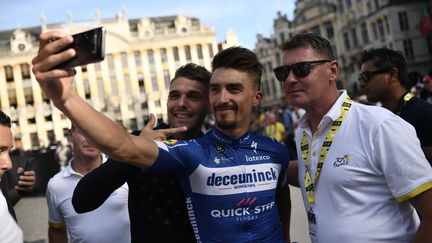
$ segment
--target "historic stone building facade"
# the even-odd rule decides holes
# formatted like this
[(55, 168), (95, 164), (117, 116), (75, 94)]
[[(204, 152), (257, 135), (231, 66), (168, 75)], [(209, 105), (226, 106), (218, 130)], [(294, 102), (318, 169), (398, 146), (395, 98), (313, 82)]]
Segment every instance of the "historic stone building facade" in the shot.
[(346, 89), (355, 96), (358, 92), (356, 83), (361, 64), (359, 60), (362, 50), (372, 48), (387, 47), (402, 51), (407, 59), (409, 71), (416, 71), (426, 74), (432, 65), (432, 35), (422, 36), (419, 29), (421, 9), (425, 1), (418, 0), (297, 0), (293, 20), (288, 20), (287, 16), (278, 12), (274, 23), (274, 34), (268, 38), (258, 34), (255, 50), (266, 67), (263, 82), (263, 87), (273, 87), (263, 90), (266, 97), (262, 106), (268, 107), (281, 102), (283, 95), (279, 90), (283, 89), (271, 73), (272, 69), (280, 64), (281, 60), (279, 46), (288, 38), (297, 33), (310, 32), (315, 32), (330, 40), (341, 68), (339, 87)]
[[(193, 62), (204, 66), (210, 70), (212, 57), (219, 51), (215, 32), (212, 27), (206, 26), (197, 19), (181, 15), (134, 19), (128, 19), (123, 9), (114, 19), (101, 19), (97, 12), (95, 20), (74, 22), (70, 13), (68, 22), (59, 24), (47, 24), (42, 16), (40, 26), (29, 28), (19, 28), (0, 32), (0, 108), (12, 117), (16, 146), (26, 150), (39, 148), (65, 138), (70, 124), (66, 117), (52, 105), (42, 92), (31, 70), (31, 60), (36, 54), (38, 47), (38, 36), (41, 32), (57, 29), (72, 33), (76, 33), (100, 26), (106, 27), (106, 37), (105, 60), (99, 63), (78, 67), (75, 82), (77, 92), (93, 106), (128, 129), (140, 129), (148, 118), (149, 113), (154, 113), (161, 122), (167, 119), (166, 106), (169, 84), (177, 68), (189, 62)], [(229, 33), (228, 39), (223, 46), (235, 45), (236, 38), (235, 33)]]

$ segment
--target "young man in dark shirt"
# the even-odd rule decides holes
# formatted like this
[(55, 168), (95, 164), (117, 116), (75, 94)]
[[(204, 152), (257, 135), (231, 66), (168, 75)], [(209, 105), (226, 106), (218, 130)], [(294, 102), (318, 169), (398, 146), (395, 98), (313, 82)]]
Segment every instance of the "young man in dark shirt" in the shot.
[[(131, 234), (132, 242), (196, 242), (186, 212), (185, 197), (177, 178), (173, 175), (158, 174), (143, 170), (137, 167), (109, 159), (108, 161), (84, 177), (78, 184), (75, 190), (72, 202), (76, 211), (82, 213), (94, 210), (102, 204), (110, 194), (127, 181), (129, 187), (129, 212), (131, 223)], [(168, 118), (170, 125), (162, 124), (155, 129), (174, 127), (184, 126), (188, 127), (188, 132), (173, 135), (173, 139), (193, 139), (202, 135), (201, 128), (208, 111), (208, 94), (210, 77), (211, 73), (203, 67), (190, 63), (179, 68), (171, 82), (167, 106)], [(134, 135), (139, 135), (139, 131), (135, 131)]]
[(361, 69), (362, 71), (359, 77), (359, 82), (362, 89), (367, 96), (368, 101), (375, 102), (381, 102), (383, 107), (398, 115), (414, 127), (421, 144), (422, 149), (428, 161), (432, 164), (432, 105), (425, 101), (415, 96), (409, 91), (408, 86), (407, 65), (402, 53), (386, 48), (380, 48), (364, 51), (361, 59), (362, 65)]

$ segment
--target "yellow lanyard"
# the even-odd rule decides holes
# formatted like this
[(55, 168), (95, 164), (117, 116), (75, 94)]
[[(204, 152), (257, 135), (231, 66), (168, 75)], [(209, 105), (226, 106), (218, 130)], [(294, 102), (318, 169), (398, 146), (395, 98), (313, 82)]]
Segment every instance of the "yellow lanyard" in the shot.
[(406, 93), (408, 94), (405, 94), (403, 98), (405, 102), (407, 102), (412, 98), (415, 96), (410, 92)]
[[(340, 127), (344, 119), (352, 104), (352, 100), (348, 97), (346, 97), (341, 107), (341, 114), (332, 124), (330, 130), (327, 135), (325, 139), (321, 148), (321, 152), (317, 166), (314, 183), (312, 182), (311, 177), (307, 168), (305, 168), (305, 174), (304, 178), (305, 184), (305, 188), (307, 195), (307, 199), (309, 204), (315, 204), (315, 199), (314, 195), (315, 187), (318, 181), (318, 179), (328, 152), (336, 134)], [(305, 131), (303, 131), (303, 137), (302, 135), (301, 145), (302, 157), (305, 164), (309, 164), (309, 145), (307, 139), (307, 135)]]
[(403, 109), (407, 104), (407, 102), (413, 98), (414, 96), (411, 92), (407, 92), (399, 102), (396, 108), (395, 113), (398, 115), (400, 115)]

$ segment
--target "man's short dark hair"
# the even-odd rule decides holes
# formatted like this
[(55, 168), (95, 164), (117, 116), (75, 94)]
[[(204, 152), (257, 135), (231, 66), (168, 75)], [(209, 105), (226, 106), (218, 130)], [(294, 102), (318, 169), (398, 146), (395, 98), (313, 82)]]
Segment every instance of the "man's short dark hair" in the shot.
[(0, 110), (0, 125), (5, 126), (10, 128), (11, 126), (11, 120), (9, 116), (4, 113), (4, 112)]
[(228, 68), (237, 70), (245, 72), (249, 74), (253, 81), (255, 87), (259, 90), (261, 86), (261, 78), (263, 70), (263, 66), (254, 52), (248, 49), (241, 47), (231, 47), (221, 51), (214, 56), (212, 63), (212, 72), (219, 68)]
[(207, 91), (208, 87), (209, 89), (209, 85), (211, 77), (211, 73), (205, 68), (201, 66), (194, 63), (189, 63), (182, 66), (176, 70), (175, 75), (171, 82), (172, 83), (177, 79), (182, 77), (201, 82), (205, 87)]
[(335, 60), (333, 49), (329, 41), (321, 36), (315, 33), (301, 33), (296, 35), (292, 38), (291, 39), (286, 41), (282, 46), (282, 51), (287, 51), (301, 47), (306, 47), (308, 46), (314, 49), (316, 53), (320, 54), (331, 60)]
[(395, 67), (398, 71), (398, 79), (402, 86), (409, 89), (409, 85), (407, 73), (407, 66), (406, 61), (401, 51), (396, 51), (391, 49), (385, 48), (376, 48), (378, 49), (371, 48), (373, 49), (363, 51), (361, 58), (361, 63), (367, 62), (371, 60), (373, 61), (373, 67), (377, 69), (381, 69)]

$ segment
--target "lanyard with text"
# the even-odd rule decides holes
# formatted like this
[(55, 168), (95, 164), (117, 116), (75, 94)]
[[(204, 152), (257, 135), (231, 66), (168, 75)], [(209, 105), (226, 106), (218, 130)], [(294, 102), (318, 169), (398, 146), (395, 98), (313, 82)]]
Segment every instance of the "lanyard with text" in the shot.
[[(315, 188), (314, 184), (316, 185), (326, 157), (335, 136), (352, 104), (352, 100), (348, 97), (346, 97), (341, 107), (341, 115), (334, 121), (332, 123), (330, 130), (327, 135), (324, 141), (321, 149), (321, 153), (319, 158), (315, 175), (314, 182), (312, 182), (308, 169), (305, 169), (305, 174), (304, 178), (305, 182), (305, 188), (307, 195), (307, 200), (309, 204), (315, 204), (315, 199), (314, 194)], [(309, 158), (309, 147), (307, 139), (307, 135), (305, 131), (303, 131), (303, 137), (302, 135), (301, 145), (302, 157), (305, 164), (308, 164)]]

